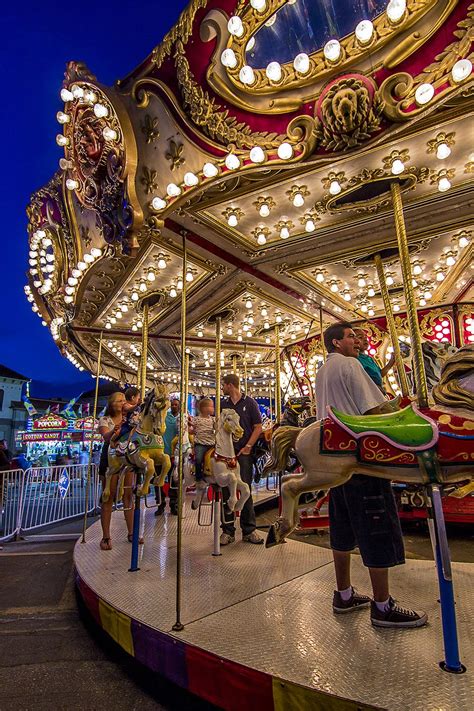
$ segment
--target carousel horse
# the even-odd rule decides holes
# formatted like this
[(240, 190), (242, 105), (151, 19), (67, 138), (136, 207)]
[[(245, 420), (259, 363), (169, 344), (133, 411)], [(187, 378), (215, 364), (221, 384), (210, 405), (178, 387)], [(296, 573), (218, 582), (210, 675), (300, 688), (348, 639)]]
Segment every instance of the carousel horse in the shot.
[[(185, 422), (184, 434), (182, 444), (183, 468), (183, 480), (186, 487), (191, 486), (195, 484), (194, 473), (194, 461), (193, 446), (189, 437), (188, 424)], [(175, 483), (178, 479), (179, 467), (179, 433), (173, 438), (172, 445), (172, 449), (174, 460), (173, 480)]]
[[(322, 489), (328, 489), (346, 483), (355, 473), (423, 485), (434, 483), (441, 485), (471, 482), (459, 490), (465, 495), (470, 493), (474, 476), (474, 417), (471, 409), (467, 415), (427, 408), (421, 411), (411, 404), (401, 410), (387, 414), (367, 415), (348, 415), (328, 407), (328, 417), (305, 428), (281, 427), (274, 433), (272, 440), (272, 458), (265, 468), (264, 474), (285, 469), (289, 453), (293, 450), (302, 466), (303, 473), (283, 475), (281, 488), (282, 506), (281, 516), (271, 528), (266, 541), (267, 548), (282, 542), (297, 526), (297, 504), (301, 494)], [(474, 402), (473, 377), (463, 379), (463, 391), (469, 392), (470, 403)], [(465, 352), (472, 365), (472, 350)], [(461, 359), (455, 362), (461, 370)], [(446, 371), (449, 367), (449, 361), (443, 366)], [(463, 392), (462, 403), (466, 406)]]
[(131, 469), (138, 473), (143, 475), (143, 482), (136, 492), (140, 496), (147, 496), (151, 482), (155, 476), (156, 468), (161, 467), (161, 473), (158, 481), (154, 485), (162, 486), (171, 466), (170, 457), (164, 453), (163, 433), (165, 432), (165, 415), (169, 402), (165, 386), (161, 384), (155, 384), (154, 388), (147, 395), (140, 414), (138, 423), (135, 429), (119, 438), (114, 448), (109, 448), (108, 459), (108, 468), (106, 474), (106, 481), (102, 496), (104, 502), (108, 501), (110, 494), (110, 484), (112, 475), (119, 474), (119, 481), (118, 500), (122, 499), (124, 475), (126, 471)]
[[(211, 449), (205, 454), (203, 468), (205, 479), (203, 483), (204, 487), (197, 487), (197, 494), (196, 505), (192, 508), (198, 508), (208, 484), (216, 484), (220, 487), (226, 487), (231, 491), (227, 504), (231, 511), (241, 511), (250, 495), (250, 487), (241, 479), (239, 463), (234, 451), (234, 441), (238, 441), (243, 435), (243, 431), (240, 425), (240, 419), (238, 413), (232, 409), (223, 409), (217, 423), (215, 447)], [(241, 498), (236, 497), (238, 491)]]
[(432, 394), (433, 398), (436, 404), (449, 408), (466, 408), (472, 410), (474, 406), (473, 394), (474, 388), (474, 344), (468, 344), (459, 349), (455, 355), (445, 362), (441, 370), (440, 377), (438, 384), (433, 387)]
[[(457, 352), (457, 348), (446, 342), (441, 343), (425, 340), (422, 343), (422, 352), (427, 384), (428, 393), (431, 393), (432, 389), (439, 383), (442, 369), (447, 361)], [(402, 354), (404, 361), (410, 369), (408, 373), (409, 379), (413, 381), (413, 368), (411, 352), (411, 347), (408, 343), (404, 343)], [(411, 385), (415, 387), (412, 381)]]

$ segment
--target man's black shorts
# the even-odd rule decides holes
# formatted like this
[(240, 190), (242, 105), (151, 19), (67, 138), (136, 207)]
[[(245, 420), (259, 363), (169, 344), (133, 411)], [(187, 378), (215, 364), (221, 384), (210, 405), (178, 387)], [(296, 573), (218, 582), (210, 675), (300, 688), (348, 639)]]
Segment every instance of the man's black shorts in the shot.
[(362, 475), (355, 475), (345, 484), (331, 489), (329, 500), (330, 540), (331, 548), (340, 551), (351, 551), (358, 545), (365, 567), (386, 568), (405, 563), (403, 542), (396, 504), (390, 482), (379, 478)]

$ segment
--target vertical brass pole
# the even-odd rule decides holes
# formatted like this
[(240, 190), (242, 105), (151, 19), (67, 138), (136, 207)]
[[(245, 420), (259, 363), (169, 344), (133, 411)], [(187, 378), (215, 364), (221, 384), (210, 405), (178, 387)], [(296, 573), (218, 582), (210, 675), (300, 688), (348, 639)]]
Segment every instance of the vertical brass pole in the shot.
[(273, 392), (272, 394), (271, 376), (269, 376), (269, 404), (270, 418), (272, 421), (273, 417), (273, 409), (272, 398)]
[(176, 632), (184, 629), (181, 619), (182, 575), (182, 534), (183, 500), (183, 440), (186, 414), (187, 410), (187, 398), (186, 385), (189, 357), (186, 353), (186, 308), (187, 286), (186, 276), (187, 268), (187, 258), (186, 237), (183, 232), (182, 239), (182, 284), (181, 309), (181, 356), (180, 409), (180, 425), (178, 449), (179, 456), (178, 465), (178, 509), (177, 534), (176, 607), (176, 621), (172, 628)]
[(279, 423), (281, 418), (281, 374), (280, 351), (280, 330), (277, 323), (275, 326), (275, 374), (275, 412), (276, 422)]
[(233, 374), (237, 375), (238, 374), (237, 363), (237, 356), (238, 355), (234, 354), (232, 356), (232, 368)]
[(423, 358), (421, 340), (412, 281), (412, 276), (406, 231), (400, 187), (399, 182), (393, 181), (391, 185), (391, 192), (394, 210), (395, 223), (404, 288), (414, 367), (414, 375), (416, 387), (416, 394), (419, 407), (428, 407), (428, 393), (426, 375)]
[(326, 352), (323, 335), (323, 310), (321, 306), (320, 305), (319, 311), (319, 315), (320, 335), (320, 339), (323, 358), (323, 362), (326, 362)]
[(221, 409), (220, 405), (221, 395), (221, 361), (220, 357), (221, 353), (221, 316), (216, 316), (216, 338), (215, 357), (216, 361), (215, 364), (216, 382), (215, 411), (216, 423), (220, 416)]
[(248, 386), (247, 381), (248, 383), (247, 372), (247, 357), (246, 347), (244, 347), (243, 365), (244, 385), (244, 394), (247, 395)]
[(142, 342), (140, 366), (141, 375), (140, 376), (140, 392), (142, 401), (144, 400), (146, 393), (147, 360), (148, 358), (148, 331), (149, 309), (149, 305), (146, 301), (143, 306), (142, 321)]
[(89, 458), (87, 472), (85, 500), (85, 507), (83, 523), (83, 527), (81, 543), (85, 543), (87, 520), (87, 513), (89, 502), (89, 490), (91, 477), (92, 461), (92, 456), (94, 440), (95, 426), (97, 411), (100, 373), (102, 353), (103, 337), (103, 331), (100, 331), (99, 344), (97, 360), (97, 366), (94, 398), (93, 411), (93, 426), (89, 450)]
[(376, 253), (374, 259), (381, 291), (388, 328), (394, 352), (396, 366), (400, 385), (403, 397), (409, 396), (408, 382), (401, 354), (396, 327), (389, 294), (386, 282), (381, 255)]

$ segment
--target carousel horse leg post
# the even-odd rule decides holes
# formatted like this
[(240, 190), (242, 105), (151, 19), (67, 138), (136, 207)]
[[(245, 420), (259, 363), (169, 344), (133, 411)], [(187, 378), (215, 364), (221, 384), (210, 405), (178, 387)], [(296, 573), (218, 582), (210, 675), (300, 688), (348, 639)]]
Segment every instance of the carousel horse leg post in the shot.
[(427, 488), (428, 497), (431, 503), (429, 520), (430, 533), (437, 570), (439, 586), (444, 645), (445, 659), (439, 665), (441, 669), (447, 672), (458, 674), (465, 673), (466, 667), (461, 663), (460, 658), (456, 619), (454, 592), (452, 577), (451, 559), (447, 537), (440, 490), (438, 485), (433, 485)]
[(220, 492), (220, 488), (216, 485), (212, 485), (213, 495), (213, 549), (212, 556), (221, 556), (220, 543), (220, 527), (221, 519)]

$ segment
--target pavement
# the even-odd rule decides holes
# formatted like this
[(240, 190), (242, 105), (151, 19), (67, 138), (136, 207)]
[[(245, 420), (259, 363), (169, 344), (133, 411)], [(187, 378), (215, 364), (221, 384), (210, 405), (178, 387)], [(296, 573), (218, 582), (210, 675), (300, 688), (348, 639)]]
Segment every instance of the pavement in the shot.
[(0, 556), (0, 711), (119, 711), (123, 710), (210, 711), (215, 708), (147, 670), (124, 652), (93, 624), (75, 596), (72, 555), (75, 541), (60, 538), (82, 530), (80, 521), (57, 527), (53, 531), (59, 538), (37, 543), (34, 539), (4, 544)]

